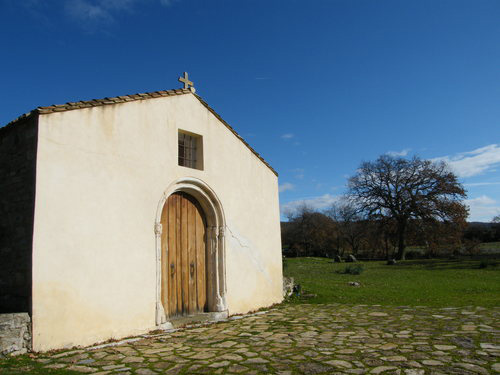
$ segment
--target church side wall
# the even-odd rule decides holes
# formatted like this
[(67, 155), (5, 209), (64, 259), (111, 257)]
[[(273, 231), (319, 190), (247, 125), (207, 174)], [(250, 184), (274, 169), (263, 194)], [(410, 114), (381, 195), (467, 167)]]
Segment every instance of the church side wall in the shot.
[[(33, 266), (33, 344), (35, 351), (82, 345), (142, 333), (155, 328), (156, 280), (156, 247), (154, 226), (158, 205), (164, 192), (178, 180), (190, 177), (201, 180), (214, 191), (222, 205), (226, 221), (225, 234), (227, 303), (230, 314), (247, 312), (279, 302), (282, 298), (281, 251), (277, 176), (191, 94), (44, 115), (40, 117)], [(203, 136), (204, 169), (200, 170), (177, 166), (178, 129)]]
[(4, 128), (0, 128), (0, 313), (30, 312), (31, 292), (31, 265), (35, 179), (35, 166), (37, 142), (37, 121), (36, 116), (30, 116)]

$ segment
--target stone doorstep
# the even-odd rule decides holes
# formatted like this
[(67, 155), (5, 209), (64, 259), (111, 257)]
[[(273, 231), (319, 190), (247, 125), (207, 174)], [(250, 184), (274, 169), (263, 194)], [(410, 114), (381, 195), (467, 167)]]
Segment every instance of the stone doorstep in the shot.
[(181, 316), (175, 317), (169, 320), (173, 328), (176, 329), (184, 327), (188, 327), (192, 325), (197, 325), (205, 323), (211, 323), (227, 319), (228, 315), (227, 311), (222, 312), (217, 312), (199, 313), (191, 315)]

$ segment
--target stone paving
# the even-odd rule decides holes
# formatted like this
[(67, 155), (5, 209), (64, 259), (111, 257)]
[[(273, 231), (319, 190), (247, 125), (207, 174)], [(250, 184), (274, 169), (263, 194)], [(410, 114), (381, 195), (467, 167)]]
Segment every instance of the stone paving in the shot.
[(243, 317), (234, 317), (219, 323), (162, 333), (153, 337), (144, 337), (114, 346), (38, 355), (36, 359), (48, 368), (63, 368), (96, 375), (208, 374), (398, 374), (402, 375), (445, 374), (492, 374), (500, 372), (499, 318), (500, 308), (462, 307), (458, 308), (398, 307), (332, 304), (328, 305), (284, 305), (272, 310)]

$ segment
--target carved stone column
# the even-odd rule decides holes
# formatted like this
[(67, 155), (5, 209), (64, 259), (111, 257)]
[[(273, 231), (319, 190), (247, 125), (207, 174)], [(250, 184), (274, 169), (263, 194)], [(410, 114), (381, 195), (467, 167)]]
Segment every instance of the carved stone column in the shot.
[(155, 223), (154, 229), (156, 241), (156, 295), (156, 325), (159, 326), (166, 322), (166, 316), (161, 299), (161, 280), (162, 282), (161, 265), (162, 258), (161, 249), (161, 245), (162, 223)]
[(210, 255), (212, 262), (212, 267), (213, 271), (211, 275), (212, 279), (211, 283), (213, 287), (212, 295), (214, 303), (213, 308), (214, 310), (219, 311), (219, 305), (220, 297), (219, 291), (220, 287), (219, 280), (219, 269), (218, 250), (219, 236), (218, 227), (214, 226), (209, 227), (210, 243)]
[(221, 312), (227, 310), (226, 297), (225, 299), (226, 294), (225, 261), (225, 227), (218, 227), (217, 250), (216, 258), (217, 268), (217, 311)]

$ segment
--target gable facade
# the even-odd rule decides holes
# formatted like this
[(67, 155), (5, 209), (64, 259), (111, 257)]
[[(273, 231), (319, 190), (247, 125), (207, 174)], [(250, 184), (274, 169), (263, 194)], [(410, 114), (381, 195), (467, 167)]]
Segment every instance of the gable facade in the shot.
[[(173, 315), (191, 313), (192, 309), (232, 314), (243, 313), (280, 302), (282, 298), (282, 268), (277, 174), (219, 116), (198, 97), (186, 90), (175, 94), (118, 102), (110, 100), (102, 105), (74, 108), (48, 107), (40, 109), (37, 118), (37, 136), (31, 271), (32, 284), (31, 303), (33, 331), (33, 349), (38, 351), (93, 343), (142, 333), (167, 325)], [(196, 136), (202, 149), (202, 163), (200, 168), (179, 167), (178, 152), (179, 132)], [(187, 244), (185, 256), (180, 253), (184, 245), (176, 243), (182, 235)], [(172, 249), (177, 249), (179, 257), (172, 258)], [(169, 204), (180, 196), (178, 206)], [(175, 308), (170, 303), (176, 297)]]

